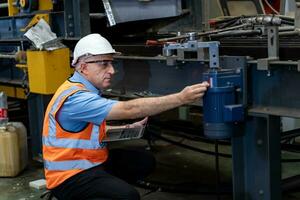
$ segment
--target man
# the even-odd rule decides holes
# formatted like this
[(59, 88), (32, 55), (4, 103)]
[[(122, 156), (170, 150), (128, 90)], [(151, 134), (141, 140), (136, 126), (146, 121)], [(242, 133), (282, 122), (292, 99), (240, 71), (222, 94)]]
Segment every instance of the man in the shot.
[[(47, 186), (58, 199), (122, 199), (139, 200), (140, 196), (136, 189), (120, 178), (131, 180), (142, 177), (151, 171), (146, 167), (154, 162), (149, 155), (139, 154), (132, 155), (128, 152), (122, 151), (111, 153), (109, 160), (106, 143), (102, 141), (106, 134), (107, 129), (114, 128), (106, 126), (106, 120), (115, 120), (143, 118), (143, 120), (133, 123), (129, 127), (141, 126), (147, 122), (147, 117), (189, 103), (199, 100), (203, 95), (209, 85), (205, 82), (186, 87), (181, 92), (161, 97), (142, 98), (126, 101), (115, 101), (101, 97), (101, 90), (110, 86), (112, 78), (115, 72), (112, 64), (114, 55), (118, 54), (107, 40), (98, 34), (91, 34), (80, 39), (75, 47), (72, 65), (76, 68), (73, 76), (62, 84), (54, 95), (48, 106), (45, 115), (43, 131), (43, 153)], [(122, 160), (137, 167), (138, 174), (131, 173), (130, 169), (119, 164)]]

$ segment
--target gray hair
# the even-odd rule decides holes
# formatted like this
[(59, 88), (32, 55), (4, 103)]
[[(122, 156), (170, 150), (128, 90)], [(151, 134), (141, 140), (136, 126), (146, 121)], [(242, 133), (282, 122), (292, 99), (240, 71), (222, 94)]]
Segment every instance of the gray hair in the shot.
[(79, 71), (82, 63), (85, 62), (86, 59), (91, 57), (94, 55), (90, 54), (87, 54), (80, 56), (77, 61), (74, 67), (76, 71)]

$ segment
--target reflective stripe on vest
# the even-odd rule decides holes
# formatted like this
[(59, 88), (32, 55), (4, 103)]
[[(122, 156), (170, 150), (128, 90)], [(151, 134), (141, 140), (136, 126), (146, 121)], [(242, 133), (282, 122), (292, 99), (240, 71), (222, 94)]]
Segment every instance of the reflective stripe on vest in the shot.
[(64, 161), (50, 161), (44, 160), (44, 167), (49, 170), (64, 170), (81, 169), (88, 169), (90, 168), (98, 165), (102, 163), (93, 163), (87, 160), (82, 160)]
[(51, 109), (48, 117), (49, 117), (48, 137), (43, 136), (43, 144), (47, 146), (59, 147), (66, 148), (72, 148), (91, 149), (95, 149), (104, 148), (107, 146), (106, 143), (100, 143), (99, 140), (99, 126), (94, 124), (93, 125), (91, 136), (90, 140), (73, 139), (59, 138), (56, 137), (56, 125), (55, 114), (54, 114), (63, 98), (67, 95), (75, 91), (81, 89), (77, 86), (73, 86), (68, 89), (62, 92), (56, 99)]
[(98, 140), (93, 140), (93, 142), (89, 141), (91, 140), (72, 139), (58, 139), (55, 137), (51, 137), (47, 136), (49, 137), (44, 137), (42, 138), (43, 142), (44, 145), (48, 146), (64, 148), (73, 148), (90, 149), (94, 149), (105, 148), (107, 145), (108, 144), (103, 142), (101, 143), (99, 142), (99, 138)]
[[(50, 129), (53, 131), (46, 137), (47, 136), (43, 136), (42, 141), (43, 139), (43, 144), (47, 146), (57, 147), (66, 148), (73, 148), (90, 149), (94, 149), (105, 148), (107, 145), (107, 143), (101, 142), (100, 144), (99, 139), (99, 126), (95, 125), (94, 124), (92, 130), (91, 139), (89, 140), (79, 139), (75, 139), (57, 138), (56, 135), (56, 128)], [(56, 122), (54, 123), (49, 123), (50, 128), (52, 126), (56, 127), (55, 126)]]

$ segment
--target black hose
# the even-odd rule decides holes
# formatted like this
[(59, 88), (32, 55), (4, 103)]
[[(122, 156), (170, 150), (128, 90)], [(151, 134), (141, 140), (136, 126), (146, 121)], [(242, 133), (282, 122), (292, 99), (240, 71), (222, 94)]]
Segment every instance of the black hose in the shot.
[(294, 22), (292, 21), (282, 19), (281, 23), (287, 25), (294, 25)]
[(300, 129), (295, 129), (293, 130), (282, 132), (281, 140), (283, 140), (290, 139), (295, 137), (300, 136)]
[[(156, 137), (162, 140), (166, 141), (170, 143), (187, 149), (192, 150), (197, 152), (206, 154), (216, 156), (216, 153), (211, 151), (201, 149), (197, 148), (184, 144), (175, 141), (162, 136), (154, 132), (151, 132), (151, 134), (152, 134)], [(218, 156), (226, 158), (231, 158), (232, 156), (230, 154), (218, 153)]]
[[(203, 132), (203, 128), (202, 125), (198, 127), (188, 128), (186, 127), (191, 127), (191, 125), (189, 124), (185, 124), (182, 126), (181, 126), (177, 124), (181, 124), (177, 121), (162, 122), (151, 118), (149, 123), (150, 125), (148, 126), (153, 128), (156, 127), (160, 127), (161, 129), (165, 129), (173, 131), (176, 131), (176, 135), (189, 140), (198, 141), (206, 143), (213, 144), (215, 143), (214, 140), (208, 138), (204, 136)], [(217, 142), (221, 145), (227, 145), (227, 146), (231, 144), (231, 141), (229, 140), (220, 140)]]
[[(184, 144), (183, 144), (180, 142), (175, 141), (162, 136), (155, 131), (151, 129), (146, 130), (155, 137), (159, 139), (163, 140), (172, 144), (194, 151), (205, 154), (209, 155), (216, 156), (216, 152), (214, 152), (197, 148)], [(300, 153), (300, 145), (290, 144), (281, 144), (281, 149), (287, 151), (291, 152)], [(291, 163), (295, 162), (299, 162), (299, 160), (297, 159), (282, 159), (282, 162), (286, 163), (291, 162)], [(226, 158), (231, 158), (232, 156), (233, 155), (222, 153), (218, 153), (219, 156)], [(203, 138), (199, 141), (212, 144), (215, 142), (212, 140)], [(284, 132), (286, 134), (288, 134), (286, 136), (296, 133), (298, 129), (296, 130)], [(187, 139), (193, 140), (195, 138), (189, 138), (186, 133), (184, 138)], [(224, 141), (223, 140), (223, 144), (227, 145), (231, 143)], [(220, 144), (220, 141), (217, 142)], [(179, 136), (182, 137), (182, 135)]]
[[(201, 185), (194, 183), (182, 183), (176, 184), (166, 183), (154, 181), (148, 181), (140, 180), (135, 183), (135, 184), (139, 187), (151, 190), (151, 192), (161, 191), (162, 192), (186, 193), (191, 194), (199, 194), (216, 195), (216, 192), (214, 187), (210, 187), (206, 185)], [(289, 192), (297, 192), (299, 191), (300, 183), (300, 175), (296, 175), (282, 180), (281, 188), (284, 193)], [(232, 186), (230, 185), (222, 185), (222, 187), (219, 187), (218, 194), (221, 195), (226, 195), (232, 194)]]
[[(159, 127), (163, 129), (171, 130), (176, 131), (176, 136), (186, 139), (194, 141), (198, 141), (211, 144), (215, 144), (215, 141), (205, 137), (205, 136), (201, 135), (203, 131), (199, 135), (199, 130), (202, 127), (197, 127), (197, 131), (194, 131), (196, 127), (187, 129), (186, 127), (191, 127), (191, 124), (186, 124), (185, 122), (181, 122), (181, 124), (184, 123), (181, 127), (177, 121), (162, 122), (151, 118), (151, 122), (149, 126), (153, 128), (154, 127)], [(205, 150), (198, 148), (193, 147), (167, 138), (161, 135), (154, 129), (148, 129), (148, 131), (156, 137), (163, 140), (178, 146), (205, 154), (209, 155), (216, 156), (215, 152)], [(300, 135), (300, 128), (293, 130), (287, 131), (281, 133), (283, 134), (282, 139), (283, 140), (291, 139)], [(287, 151), (291, 152), (300, 153), (300, 145), (290, 144), (281, 144), (281, 149)], [(293, 163), (300, 162), (300, 159), (281, 159), (281, 163)], [(230, 145), (230, 141), (225, 140), (221, 140), (217, 142), (222, 145)], [(229, 158), (233, 156), (229, 154), (224, 154), (220, 153), (219, 156)]]
[(291, 192), (293, 191), (298, 192), (300, 188), (300, 175), (295, 175), (297, 176), (293, 176), (282, 180), (282, 188), (283, 192)]
[[(154, 191), (176, 192), (179, 193), (196, 193), (207, 194), (218, 195), (218, 199), (221, 194), (232, 194), (232, 188), (229, 190), (223, 187), (224, 186), (220, 187), (219, 181), (218, 168), (219, 168), (218, 157), (219, 156), (230, 158), (232, 156), (228, 154), (218, 153), (218, 148), (219, 147), (215, 146), (215, 152), (205, 150), (196, 148), (191, 146), (180, 143), (164, 137), (154, 132), (151, 132), (154, 136), (158, 138), (181, 147), (189, 149), (198, 152), (216, 156), (216, 168), (217, 172), (216, 179), (216, 189), (201, 187), (199, 188), (195, 188), (195, 185), (187, 187), (183, 184), (172, 184), (174, 185), (163, 183), (157, 183), (141, 181), (137, 183), (138, 186), (153, 190)], [(291, 177), (282, 180), (282, 188), (283, 192), (287, 192), (287, 191), (291, 192), (299, 190), (300, 182), (300, 175)], [(300, 159), (282, 159), (282, 162), (300, 162)], [(300, 145), (293, 145), (294, 148), (299, 148)], [(293, 131), (288, 131), (289, 134), (293, 133)], [(284, 149), (287, 145), (282, 145)]]
[[(199, 194), (216, 195), (215, 187), (209, 187), (206, 185), (202, 185), (195, 183), (188, 183), (190, 184), (183, 183), (177, 184), (165, 183), (161, 182), (138, 180), (135, 184), (136, 186), (154, 191), (169, 192), (179, 193), (194, 194)], [(223, 186), (219, 188), (219, 194), (232, 194), (232, 186)]]
[(287, 163), (300, 162), (300, 159), (281, 159), (282, 164), (283, 163)]
[(300, 145), (294, 144), (281, 144), (281, 149), (287, 151), (291, 152), (300, 153)]

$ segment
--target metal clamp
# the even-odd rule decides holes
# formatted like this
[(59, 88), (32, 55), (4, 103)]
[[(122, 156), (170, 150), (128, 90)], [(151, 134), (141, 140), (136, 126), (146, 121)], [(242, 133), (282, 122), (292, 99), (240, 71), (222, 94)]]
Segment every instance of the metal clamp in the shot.
[[(209, 42), (200, 42), (196, 40), (192, 40), (184, 43), (179, 43), (165, 44), (165, 45), (163, 49), (163, 55), (168, 58), (172, 58), (181, 61), (187, 59), (184, 54), (187, 52), (197, 52), (197, 55), (196, 60), (200, 61), (205, 59), (204, 58), (204, 54), (203, 49), (208, 48), (209, 52), (209, 67), (212, 68), (219, 68), (219, 42), (215, 41)], [(174, 51), (178, 51), (175, 53), (174, 55)]]

